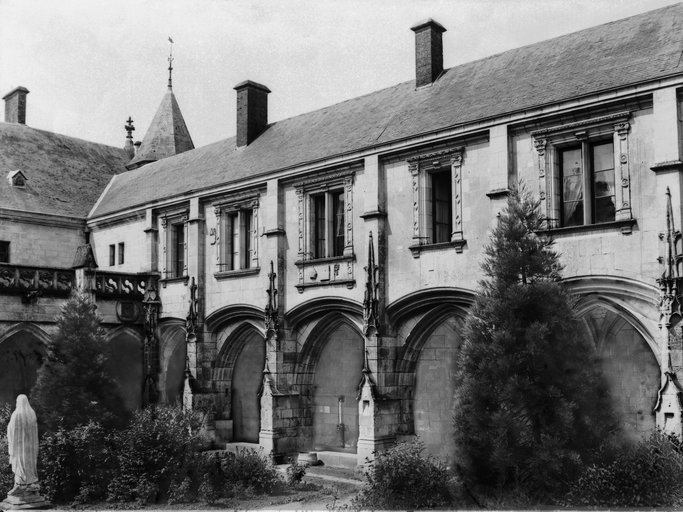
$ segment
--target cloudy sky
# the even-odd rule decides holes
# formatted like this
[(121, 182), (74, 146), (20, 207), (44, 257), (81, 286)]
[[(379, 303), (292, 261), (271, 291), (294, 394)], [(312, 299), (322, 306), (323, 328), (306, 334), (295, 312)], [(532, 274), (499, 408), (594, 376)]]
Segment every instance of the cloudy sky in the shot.
[(444, 25), (444, 66), (449, 67), (521, 46), (674, 3), (670, 0), (340, 0), (334, 1), (120, 0), (0, 0), (0, 97), (18, 85), (29, 88), (27, 125), (121, 147), (125, 139), (124, 122), (131, 115), (136, 125), (136, 140), (142, 138), (166, 90), (169, 46), (168, 37), (174, 38), (173, 88), (196, 147), (235, 135), (235, 84), (247, 79), (266, 84), (272, 91), (269, 97), (269, 121), (277, 121), (414, 78), (414, 36), (409, 27), (430, 16)]

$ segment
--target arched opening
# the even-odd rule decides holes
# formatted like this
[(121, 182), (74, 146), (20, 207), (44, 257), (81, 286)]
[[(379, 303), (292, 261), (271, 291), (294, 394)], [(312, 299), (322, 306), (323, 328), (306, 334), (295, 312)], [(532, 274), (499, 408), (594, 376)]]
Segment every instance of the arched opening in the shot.
[(257, 332), (249, 329), (243, 336), (241, 343), (242, 347), (236, 358), (231, 383), (231, 415), (233, 422), (233, 440), (238, 441), (258, 443), (259, 439), (260, 421), (260, 405), (259, 394), (262, 382), (265, 359), (265, 343), (263, 337)]
[(425, 329), (425, 336), (422, 340), (423, 344), (415, 368), (415, 377), (412, 412), (413, 410), (414, 431), (422, 440), (428, 453), (449, 459), (453, 457), (455, 452), (453, 418), (455, 364), (457, 355), (461, 342), (457, 320), (453, 315)]
[(46, 356), (46, 350), (42, 341), (34, 334), (27, 330), (21, 330), (11, 335), (0, 343), (0, 404), (8, 403), (13, 406), (16, 398), (20, 394), (29, 395), (30, 391), (37, 379), (37, 373)]
[(161, 361), (159, 381), (160, 402), (167, 404), (175, 404), (182, 401), (182, 396), (185, 376), (186, 360), (186, 334), (183, 325), (173, 324), (162, 325), (159, 330), (160, 332), (160, 357)]
[(143, 364), (143, 347), (139, 334), (126, 330), (114, 335), (109, 342), (109, 355), (107, 363), (107, 369), (118, 384), (126, 409), (131, 411), (140, 408), (142, 404), (142, 393), (144, 381)]
[(593, 341), (597, 349), (605, 379), (611, 395), (613, 409), (625, 434), (634, 440), (655, 430), (655, 417), (653, 411), (660, 382), (660, 369), (654, 354), (642, 334), (625, 318), (613, 309), (601, 306), (595, 306), (585, 313), (582, 318), (588, 335)]
[(317, 450), (343, 451), (355, 453), (357, 448), (358, 434), (358, 411), (357, 394), (363, 366), (363, 339), (359, 332), (346, 322), (339, 322), (320, 339), (320, 349), (312, 379), (312, 402), (311, 406), (312, 422), (312, 447)]

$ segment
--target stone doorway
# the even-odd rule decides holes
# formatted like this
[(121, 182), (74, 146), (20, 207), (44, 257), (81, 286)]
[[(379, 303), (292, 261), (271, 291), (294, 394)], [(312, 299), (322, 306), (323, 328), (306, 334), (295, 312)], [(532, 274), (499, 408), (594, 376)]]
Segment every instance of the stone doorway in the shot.
[(175, 324), (168, 324), (160, 326), (160, 342), (159, 340), (161, 365), (159, 377), (159, 385), (160, 399), (161, 403), (170, 404), (177, 404), (182, 402), (182, 397), (185, 378), (186, 358), (186, 332), (183, 326)]
[(46, 352), (43, 342), (34, 334), (29, 331), (22, 330), (11, 335), (0, 343), (0, 405), (7, 404), (14, 406), (15, 398), (20, 394), (28, 395), (37, 378), (37, 373), (45, 358)]
[[(315, 368), (313, 379), (312, 424), (312, 442), (314, 450), (339, 451), (355, 453), (357, 448), (358, 434), (358, 408), (357, 395), (363, 367), (363, 340), (360, 334), (348, 324), (342, 323), (327, 335)], [(339, 427), (340, 423), (344, 425), (343, 429)]]
[(231, 415), (233, 422), (233, 441), (258, 443), (260, 427), (260, 392), (262, 384), (265, 361), (265, 343), (263, 337), (258, 332), (250, 331), (245, 337), (242, 348), (235, 362), (231, 385)]

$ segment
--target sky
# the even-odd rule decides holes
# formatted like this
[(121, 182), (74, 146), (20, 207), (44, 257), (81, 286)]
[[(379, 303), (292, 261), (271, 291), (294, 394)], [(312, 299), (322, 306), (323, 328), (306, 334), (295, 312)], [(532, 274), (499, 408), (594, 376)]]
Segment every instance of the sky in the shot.
[(122, 148), (125, 141), (125, 120), (132, 115), (136, 129), (134, 138), (141, 141), (166, 90), (168, 75), (169, 35), (173, 40), (173, 89), (196, 148), (235, 135), (235, 84), (248, 79), (269, 87), (269, 122), (280, 120), (414, 79), (414, 34), (409, 27), (431, 17), (448, 29), (443, 35), (445, 68), (522, 46), (675, 3), (671, 0), (276, 0), (267, 1), (225, 0), (0, 0), (0, 97), (18, 86), (28, 87), (27, 125)]

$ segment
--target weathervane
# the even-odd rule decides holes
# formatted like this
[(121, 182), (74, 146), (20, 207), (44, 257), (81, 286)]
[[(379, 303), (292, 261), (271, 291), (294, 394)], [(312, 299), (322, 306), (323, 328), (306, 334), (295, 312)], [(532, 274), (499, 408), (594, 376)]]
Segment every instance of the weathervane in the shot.
[(173, 59), (172, 52), (173, 43), (175, 42), (173, 40), (169, 35), (168, 40), (170, 44), (170, 52), (168, 60), (169, 62), (169, 69), (168, 67), (169, 73), (168, 86), (169, 90), (172, 89), (172, 63)]

